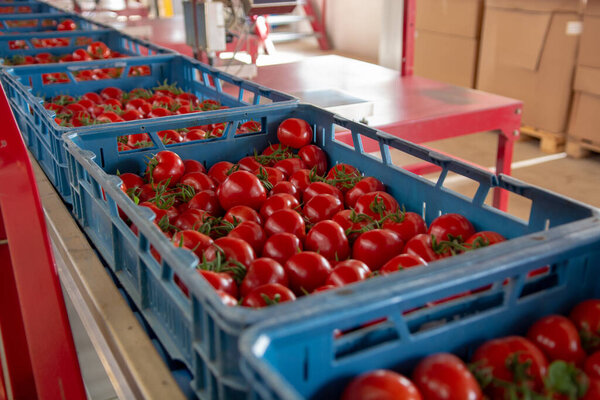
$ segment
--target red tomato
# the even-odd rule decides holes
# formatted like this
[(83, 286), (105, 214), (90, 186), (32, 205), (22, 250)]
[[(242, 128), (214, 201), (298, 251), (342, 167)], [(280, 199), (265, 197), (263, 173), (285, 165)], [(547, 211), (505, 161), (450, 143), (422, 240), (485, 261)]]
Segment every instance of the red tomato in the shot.
[(363, 233), (357, 238), (353, 246), (352, 253), (352, 258), (362, 261), (367, 264), (372, 271), (378, 270), (391, 259), (402, 252), (403, 243), (399, 236), (392, 231), (385, 229), (375, 229)]
[(315, 172), (319, 175), (323, 175), (327, 170), (327, 158), (326, 154), (322, 149), (315, 145), (309, 145), (311, 144), (299, 148), (298, 155), (304, 163), (308, 169), (315, 169)]
[(180, 143), (183, 142), (183, 138), (180, 133), (174, 130), (165, 130), (157, 132), (158, 137), (161, 139), (162, 143), (167, 145), (170, 144)]
[(93, 58), (98, 59), (104, 59), (111, 58), (111, 51), (105, 43), (97, 41), (88, 45), (87, 51)]
[(258, 162), (254, 156), (247, 156), (239, 160), (237, 164), (239, 165), (241, 169), (251, 172), (253, 172), (262, 167), (262, 164)]
[(77, 26), (75, 22), (71, 19), (65, 19), (57, 25), (56, 30), (59, 31), (69, 31), (76, 30)]
[(305, 223), (301, 215), (297, 212), (291, 209), (281, 209), (276, 211), (265, 221), (264, 228), (267, 236), (272, 236), (273, 234), (285, 232), (291, 233), (297, 236), (300, 240), (304, 240), (305, 234)]
[(373, 177), (365, 177), (358, 181), (354, 186), (346, 192), (345, 197), (345, 202), (346, 206), (350, 208), (354, 208), (357, 200), (361, 195), (376, 191), (384, 191), (385, 189), (383, 183), (377, 179)]
[(352, 241), (356, 239), (362, 232), (370, 224), (371, 220), (367, 217), (363, 215), (358, 215), (352, 210), (347, 209), (339, 212), (333, 216), (332, 220), (336, 222), (341, 226), (348, 237), (348, 239)]
[(413, 381), (419, 390), (425, 400), (481, 400), (483, 397), (478, 383), (465, 364), (457, 357), (451, 354), (445, 353), (439, 353), (427, 357), (420, 361), (413, 373)]
[(463, 242), (475, 234), (475, 229), (468, 219), (459, 214), (453, 213), (442, 215), (433, 220), (429, 228), (428, 233), (435, 236), (438, 241), (450, 241), (454, 238), (459, 238), (461, 242)]
[(206, 261), (211, 262), (217, 258), (217, 254), (220, 252), (223, 257), (228, 261), (237, 261), (247, 268), (255, 258), (254, 252), (251, 246), (245, 241), (241, 239), (230, 237), (222, 237), (215, 240), (213, 244), (205, 250), (204, 255)]
[(228, 177), (230, 173), (234, 171), (234, 164), (230, 162), (226, 161), (221, 161), (214, 164), (208, 171), (208, 175), (215, 181), (219, 184), (222, 184)]
[(298, 149), (309, 144), (312, 141), (313, 133), (311, 126), (304, 120), (296, 118), (290, 118), (283, 121), (279, 126), (277, 132), (277, 138), (282, 145)]
[(306, 202), (302, 211), (307, 220), (311, 223), (316, 223), (320, 221), (331, 219), (335, 214), (344, 209), (343, 204), (337, 197), (329, 194), (319, 194), (314, 196), (307, 202)]
[(364, 280), (368, 278), (371, 272), (367, 265), (359, 260), (350, 259), (341, 262), (337, 264), (327, 279), (324, 285), (331, 285), (337, 287)]
[(401, 254), (392, 258), (379, 269), (379, 273), (382, 275), (387, 275), (404, 269), (422, 265), (424, 266), (428, 264), (421, 258), (417, 256), (409, 254)]
[(496, 232), (490, 231), (481, 231), (469, 237), (465, 242), (465, 246), (474, 249), (487, 246), (496, 244), (502, 242), (506, 240), (503, 236)]
[(409, 240), (406, 244), (403, 251), (405, 253), (413, 255), (421, 258), (427, 262), (431, 262), (436, 260), (442, 258), (442, 255), (437, 253), (432, 246), (432, 240), (430, 234), (418, 234)]
[(119, 175), (119, 177), (123, 183), (123, 188), (125, 192), (126, 192), (131, 189), (135, 189), (139, 188), (144, 185), (144, 183), (143, 179), (139, 176), (135, 174), (131, 173), (123, 173)]
[(136, 134), (128, 135), (128, 140), (127, 144), (132, 148), (145, 147), (146, 144), (152, 145), (152, 142), (148, 134), (142, 133), (144, 134)]
[(399, 208), (397, 201), (388, 193), (381, 191), (374, 191), (360, 196), (356, 201), (354, 209), (355, 209), (357, 213), (365, 214), (378, 221), (387, 215), (397, 212)]
[(268, 163), (267, 165), (272, 166), (279, 160), (292, 157), (293, 155), (291, 151), (288, 146), (283, 145), (278, 143), (274, 144), (268, 146), (267, 148), (263, 150), (262, 155), (265, 156)]
[[(209, 176), (201, 172), (192, 172), (188, 173), (186, 172), (179, 181), (182, 185), (187, 185), (192, 187), (197, 192), (205, 190), (216, 190), (217, 185), (215, 183)], [(186, 168), (184, 162), (184, 171)]]
[(282, 209), (296, 209), (299, 207), (299, 203), (297, 199), (293, 196), (289, 194), (274, 194), (267, 198), (261, 207), (260, 212), (261, 217), (265, 220), (269, 218), (275, 211)]
[(350, 253), (350, 249), (348, 240), (341, 226), (336, 222), (332, 220), (325, 220), (317, 223), (313, 226), (306, 236), (305, 245), (306, 250), (317, 252), (322, 255), (327, 259), (331, 261), (337, 261), (347, 259)]
[(131, 121), (136, 120), (143, 119), (143, 116), (139, 111), (131, 109), (122, 113), (121, 116), (125, 121)]
[(585, 360), (584, 367), (584, 371), (590, 379), (595, 379), (600, 380), (600, 351), (596, 351), (596, 352), (592, 354)]
[(182, 230), (174, 234), (172, 240), (173, 244), (177, 247), (181, 247), (182, 246), (193, 251), (198, 257), (201, 260), (204, 251), (213, 244), (213, 240), (209, 237), (201, 233), (194, 230)]
[(580, 334), (583, 346), (586, 351), (590, 353), (600, 350), (600, 299), (591, 299), (582, 302), (575, 306), (570, 313), (569, 317), (574, 323)]
[(329, 184), (331, 184), (335, 186), (343, 192), (341, 193), (346, 193), (350, 189), (361, 179), (361, 175), (359, 171), (353, 166), (348, 164), (340, 163), (331, 168), (327, 174), (325, 178)]
[(273, 259), (266, 257), (262, 258), (257, 258), (251, 263), (243, 280), (240, 286), (240, 292), (242, 297), (245, 297), (254, 289), (265, 284), (272, 283), (276, 283), (288, 287), (288, 279), (285, 271), (282, 265)]
[[(203, 140), (207, 138), (207, 134), (204, 130), (198, 129), (192, 129), (185, 133), (185, 140), (183, 141), (188, 141)], [(182, 113), (182, 108), (178, 109), (178, 113)]]
[(427, 232), (427, 227), (425, 222), (421, 216), (413, 212), (405, 212), (402, 219), (398, 220), (391, 218), (387, 220), (383, 223), (383, 228), (392, 230), (398, 234), (405, 243), (406, 243), (415, 236), (419, 234), (423, 234)]
[(302, 169), (306, 169), (306, 166), (302, 160), (298, 158), (288, 158), (279, 161), (275, 163), (273, 167), (281, 171), (284, 175), (286, 179), (293, 175), (296, 172)]
[(218, 195), (223, 209), (228, 210), (234, 206), (239, 205), (246, 205), (258, 211), (266, 199), (266, 191), (264, 187), (256, 176), (246, 171), (236, 171), (231, 174), (220, 186), (218, 190)]
[(177, 184), (183, 175), (185, 169), (182, 159), (175, 153), (170, 151), (164, 150), (153, 157), (148, 164), (146, 171), (146, 178), (147, 180), (156, 184), (160, 184), (168, 182), (168, 186), (171, 187)]
[(253, 221), (262, 226), (262, 220), (258, 213), (253, 209), (247, 206), (242, 205), (238, 206), (235, 206), (229, 209), (223, 219), (235, 225), (245, 221)]
[[(478, 364), (476, 366), (482, 370), (488, 368), (493, 376), (498, 379), (510, 382), (514, 381), (514, 371), (521, 368), (517, 365), (522, 363), (531, 362), (530, 366), (525, 369), (527, 376), (523, 383), (538, 392), (544, 387), (542, 378), (547, 374), (548, 363), (543, 353), (531, 342), (523, 337), (515, 336), (504, 337), (486, 342), (475, 351), (471, 361)], [(486, 391), (490, 394), (492, 398), (503, 398), (504, 390), (503, 388), (492, 383)]]
[(286, 287), (277, 283), (269, 283), (258, 287), (251, 291), (242, 301), (242, 306), (255, 308), (259, 308), (289, 301), (294, 301), (296, 297), (292, 291)]
[(299, 202), (301, 195), (298, 190), (291, 182), (287, 181), (281, 181), (274, 185), (269, 194), (271, 196), (277, 194), (289, 194), (295, 197)]
[(98, 94), (94, 92), (88, 92), (83, 95), (82, 98), (87, 99), (91, 101), (96, 104), (98, 104), (102, 103), (102, 97)]
[(246, 221), (241, 223), (229, 232), (228, 237), (238, 238), (243, 240), (250, 244), (256, 254), (260, 254), (266, 240), (266, 236), (260, 224), (259, 224), (254, 221)]
[(580, 338), (575, 326), (568, 318), (558, 315), (550, 315), (537, 320), (530, 328), (526, 337), (539, 347), (544, 353), (550, 361), (557, 360), (562, 360), (573, 363), (580, 366), (586, 356), (581, 344)]
[(114, 87), (107, 87), (103, 89), (102, 89), (100, 93), (100, 96), (105, 100), (110, 99), (114, 99), (121, 100), (123, 96), (123, 92), (121, 89)]
[(587, 391), (584, 397), (580, 399), (582, 400), (596, 400), (600, 399), (600, 379), (590, 379), (589, 386)]
[(205, 211), (208, 214), (213, 216), (218, 217), (222, 215), (223, 211), (220, 205), (219, 200), (216, 194), (213, 190), (202, 190), (195, 195), (188, 203), (188, 207), (191, 209), (197, 209)]
[(273, 186), (280, 182), (284, 181), (285, 177), (284, 173), (280, 170), (272, 167), (261, 167), (255, 172), (260, 179), (264, 181), (266, 177), (266, 180)]
[(221, 290), (217, 290), (216, 292), (219, 296), (224, 304), (231, 307), (233, 306), (237, 306), (238, 304), (236, 298), (233, 297), (227, 293)]
[(374, 370), (361, 375), (351, 381), (346, 387), (340, 400), (401, 400), (422, 400), (421, 395), (415, 385), (407, 378), (397, 373), (387, 370)]
[(295, 186), (301, 195), (311, 183), (311, 171), (307, 169), (302, 169), (293, 173), (289, 178), (289, 182)]
[(250, 120), (252, 121), (247, 121), (240, 125), (237, 130), (235, 134), (243, 134), (256, 132), (260, 132), (261, 130), (261, 126), (260, 122)]
[(206, 270), (198, 269), (198, 273), (203, 276), (214, 289), (218, 291), (222, 291), (228, 294), (234, 298), (238, 298), (238, 289), (237, 285), (232, 276), (226, 273), (210, 271)]
[(329, 194), (334, 196), (338, 198), (342, 204), (344, 200), (342, 192), (334, 186), (328, 184), (324, 182), (313, 182), (304, 190), (303, 195), (303, 201), (305, 205), (310, 199), (316, 195), (321, 194)]
[(195, 172), (206, 173), (206, 170), (203, 164), (198, 161), (189, 159), (187, 160), (183, 160), (184, 165), (185, 169), (185, 174), (192, 173), (190, 172)]
[(328, 261), (321, 255), (314, 252), (304, 251), (291, 256), (285, 263), (284, 268), (289, 279), (290, 287), (294, 293), (298, 296), (311, 292), (315, 289), (323, 285), (329, 276), (332, 270)]
[(205, 220), (209, 215), (204, 211), (196, 209), (189, 209), (181, 213), (175, 221), (173, 225), (177, 228), (181, 230), (193, 230), (198, 229), (204, 224)]
[(294, 255), (301, 252), (303, 248), (302, 243), (295, 234), (283, 232), (285, 233), (276, 233), (268, 238), (263, 247), (262, 256), (271, 258), (283, 265), (284, 265), (287, 260)]

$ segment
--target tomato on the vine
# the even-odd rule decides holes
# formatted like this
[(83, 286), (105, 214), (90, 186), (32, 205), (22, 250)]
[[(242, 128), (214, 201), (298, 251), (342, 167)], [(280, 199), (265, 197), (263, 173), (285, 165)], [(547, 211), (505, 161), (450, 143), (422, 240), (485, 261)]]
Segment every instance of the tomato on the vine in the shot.
[(297, 154), (304, 163), (308, 169), (315, 169), (316, 174), (321, 175), (325, 174), (327, 171), (327, 157), (324, 151), (318, 146), (309, 144), (300, 148)]
[(303, 240), (306, 234), (305, 222), (301, 215), (297, 211), (290, 209), (281, 209), (274, 212), (264, 223), (264, 229), (267, 236), (271, 236), (277, 233), (281, 233), (285, 232), (294, 234), (301, 240)]
[(296, 118), (288, 118), (279, 125), (277, 132), (277, 138), (282, 145), (298, 149), (309, 144), (312, 140), (313, 132), (311, 126), (304, 120)]
[(374, 220), (380, 220), (386, 216), (397, 212), (399, 208), (398, 202), (388, 193), (381, 191), (374, 191), (360, 196), (356, 201), (354, 209), (358, 213), (367, 215)]
[(600, 299), (589, 299), (578, 304), (574, 307), (569, 316), (579, 331), (584, 349), (589, 353), (600, 350)]
[(168, 186), (171, 187), (177, 184), (183, 175), (185, 168), (183, 162), (179, 156), (175, 153), (164, 149), (149, 161), (146, 171), (146, 179), (150, 182), (157, 184), (162, 184), (168, 182)]
[(433, 220), (429, 228), (428, 233), (435, 236), (438, 241), (451, 241), (458, 238), (463, 242), (465, 241), (475, 234), (475, 229), (469, 220), (462, 215), (455, 213), (448, 213), (440, 216)]
[(405, 269), (421, 265), (426, 266), (427, 262), (421, 258), (417, 256), (410, 254), (399, 254), (391, 259), (387, 262), (378, 270), (381, 275), (385, 275)]
[(311, 228), (306, 237), (305, 242), (305, 249), (311, 251), (317, 252), (327, 258), (325, 259), (338, 261), (347, 259), (350, 253), (350, 245), (342, 227), (336, 222), (332, 220), (325, 220), (317, 223)]
[(283, 232), (274, 234), (267, 239), (263, 247), (262, 254), (261, 252), (262, 257), (269, 257), (284, 265), (287, 260), (294, 255), (302, 251), (303, 247), (302, 242), (297, 236), (291, 233)]
[(387, 262), (395, 256), (401, 253), (403, 248), (403, 243), (399, 236), (392, 231), (385, 229), (374, 229), (360, 234), (354, 243), (352, 251), (352, 258), (362, 261), (367, 264), (372, 271), (378, 270)]
[(259, 308), (289, 301), (293, 301), (297, 298), (290, 289), (278, 283), (268, 283), (251, 290), (246, 297), (244, 297), (241, 304), (246, 307)]
[(550, 315), (537, 320), (528, 330), (527, 337), (543, 351), (550, 361), (555, 360), (562, 360), (573, 363), (577, 365), (581, 365), (586, 356), (581, 344), (579, 335), (575, 326), (568, 318), (558, 315)]
[(332, 270), (329, 262), (321, 255), (317, 253), (308, 251), (304, 251), (296, 254), (289, 258), (285, 263), (284, 268), (288, 277), (291, 290), (298, 296), (310, 293), (315, 289), (323, 285), (329, 276)]
[(425, 222), (421, 216), (413, 212), (404, 212), (400, 219), (392, 218), (385, 221), (382, 226), (383, 228), (392, 230), (398, 234), (405, 243), (414, 237), (419, 234), (423, 234), (427, 232), (427, 227)]
[(447, 353), (438, 353), (422, 359), (413, 371), (413, 380), (425, 400), (446, 400), (450, 399), (479, 400), (484, 399), (479, 384), (464, 362), (454, 355)]
[(341, 262), (336, 265), (327, 279), (324, 285), (330, 285), (338, 287), (367, 279), (370, 275), (371, 271), (366, 264), (358, 260), (350, 259)]
[(388, 400), (422, 400), (422, 397), (415, 385), (406, 377), (395, 372), (387, 370), (375, 370), (363, 374), (353, 379), (346, 387), (342, 395), (341, 400), (363, 400), (367, 399)]
[(218, 187), (218, 195), (220, 203), (224, 210), (228, 210), (233, 207), (239, 205), (245, 205), (258, 211), (266, 199), (266, 190), (258, 178), (250, 172), (244, 171), (235, 171)]
[(273, 259), (268, 257), (263, 257), (261, 258), (257, 258), (251, 263), (243, 280), (240, 286), (240, 292), (242, 297), (246, 297), (253, 289), (268, 283), (276, 283), (288, 287), (288, 279), (285, 271), (282, 265)]

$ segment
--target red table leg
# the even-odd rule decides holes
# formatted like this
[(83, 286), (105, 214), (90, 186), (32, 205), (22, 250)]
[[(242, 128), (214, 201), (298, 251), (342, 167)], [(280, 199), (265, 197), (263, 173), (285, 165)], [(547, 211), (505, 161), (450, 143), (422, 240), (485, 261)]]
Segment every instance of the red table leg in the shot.
[[(514, 134), (515, 130), (513, 129), (507, 131), (502, 131), (498, 136), (497, 158), (496, 165), (496, 174), (501, 174), (511, 175), (511, 171), (514, 143)], [(507, 212), (509, 194), (505, 189), (496, 188), (494, 191), (493, 203), (494, 207)]]

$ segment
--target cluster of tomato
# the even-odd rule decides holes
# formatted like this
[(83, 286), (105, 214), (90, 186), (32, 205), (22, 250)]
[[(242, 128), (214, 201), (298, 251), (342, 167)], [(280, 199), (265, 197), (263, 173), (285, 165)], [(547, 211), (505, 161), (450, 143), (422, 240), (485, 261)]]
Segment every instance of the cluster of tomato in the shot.
[[(106, 44), (100, 41), (96, 41), (89, 44), (86, 49), (81, 48), (77, 49), (70, 53), (62, 55), (56, 55), (46, 52), (39, 53), (34, 56), (30, 55), (16, 55), (6, 60), (5, 61), (7, 65), (18, 65), (41, 64), (56, 63), (99, 60), (106, 59), (120, 58), (126, 56), (118, 52), (111, 50)], [(51, 44), (62, 45), (63, 42), (58, 39), (53, 39)]]
[(356, 400), (370, 398), (376, 392), (379, 399), (430, 400), (464, 399), (479, 400), (488, 398), (492, 400), (520, 399), (539, 400), (596, 400), (600, 399), (600, 299), (591, 299), (580, 303), (574, 307), (568, 318), (558, 315), (550, 315), (537, 320), (528, 331), (526, 337), (510, 336), (487, 341), (474, 352), (469, 366), (453, 354), (441, 353), (429, 356), (419, 362), (412, 374), (412, 381), (404, 376), (389, 370), (378, 370), (366, 373), (354, 379), (346, 388), (342, 396), (342, 400)]
[[(58, 37), (56, 38), (33, 38), (30, 40), (34, 48), (45, 48), (66, 47), (71, 45), (72, 39), (65, 37)], [(16, 40), (12, 40), (8, 42), (9, 48), (11, 50), (15, 50), (30, 49), (26, 41), (21, 39)], [(83, 46), (91, 44), (94, 41), (89, 37), (82, 37), (75, 38), (75, 46)]]
[[(116, 87), (106, 87), (98, 93), (89, 92), (77, 98), (69, 95), (56, 96), (49, 101), (44, 102), (44, 107), (56, 113), (55, 122), (62, 126), (76, 127), (97, 124), (128, 121), (168, 116), (170, 115), (190, 113), (223, 108), (218, 102), (211, 100), (200, 101), (194, 94), (185, 92), (173, 85), (166, 84), (150, 89), (136, 88), (127, 93)], [(140, 143), (131, 147), (143, 146), (147, 143)], [(145, 140), (140, 138), (135, 142), (142, 142)], [(129, 146), (123, 146), (121, 150), (126, 150)], [(104, 73), (111, 75), (110, 71)]]
[(31, 13), (32, 11), (31, 7), (29, 6), (20, 6), (16, 7), (12, 6), (0, 6), (0, 14), (7, 14), (20, 13), (18, 14), (25, 13)]
[(290, 118), (279, 124), (277, 135), (280, 143), (270, 146), (259, 155), (244, 157), (236, 164), (226, 161), (216, 162), (208, 171), (197, 161), (180, 159), (178, 155), (169, 151), (160, 151), (149, 163), (143, 177), (130, 173), (121, 174), (122, 188), (139, 205), (150, 208), (156, 215), (155, 224), (172, 240), (174, 245), (193, 250), (200, 260), (198, 271), (212, 284), (226, 304), (259, 307), (295, 299), (299, 296), (326, 290), (366, 279), (376, 275), (385, 275), (504, 240), (503, 236), (493, 232), (476, 232), (472, 224), (462, 215), (446, 214), (435, 219), (429, 227), (417, 213), (404, 211), (393, 197), (385, 191), (383, 183), (374, 177), (365, 177), (353, 166), (343, 163), (328, 169), (327, 156), (322, 149), (310, 143), (313, 133), (309, 124), (302, 119)]
[(38, 26), (38, 21), (42, 27), (50, 28), (54, 26), (57, 31), (71, 31), (77, 29), (77, 24), (71, 19), (66, 19), (60, 22), (52, 19), (45, 19), (41, 21), (41, 22), (35, 19), (29, 20), (11, 20), (5, 21), (8, 28), (12, 28), (27, 27), (34, 27)]

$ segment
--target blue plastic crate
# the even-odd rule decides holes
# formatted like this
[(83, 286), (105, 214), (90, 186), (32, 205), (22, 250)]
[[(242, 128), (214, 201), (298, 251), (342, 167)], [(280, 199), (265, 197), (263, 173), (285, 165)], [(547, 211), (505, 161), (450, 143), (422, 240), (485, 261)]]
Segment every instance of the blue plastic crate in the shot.
[[(163, 82), (176, 83), (181, 89), (195, 94), (200, 99), (214, 99), (229, 107), (237, 107), (285, 101), (297, 102), (293, 97), (222, 72), (188, 57), (177, 55), (156, 55), (158, 56), (82, 62), (7, 67), (2, 72), (2, 81), (16, 118), (28, 146), (65, 201), (70, 203), (70, 190), (67, 177), (67, 165), (61, 135), (74, 129), (60, 126), (54, 121), (55, 114), (45, 109), (42, 104), (43, 100), (62, 94), (78, 96), (91, 91), (99, 91), (108, 86), (115, 86), (127, 92), (137, 87), (152, 88)], [(73, 72), (87, 69), (118, 67), (124, 68), (121, 78), (76, 82)], [(45, 73), (67, 73), (71, 82), (58, 84), (43, 84), (42, 77)], [(130, 69), (137, 66), (151, 66), (151, 74), (146, 76), (128, 76)], [(120, 131), (122, 123), (112, 123), (109, 129)], [(180, 116), (161, 117), (170, 121)], [(133, 48), (140, 50), (136, 43)]]
[[(103, 29), (110, 28), (106, 25), (97, 23), (75, 14), (54, 12), (43, 12), (45, 13), (21, 14), (0, 14), (0, 32), (5, 35), (32, 32), (56, 31), (56, 26), (61, 22), (67, 19), (71, 19), (77, 24), (78, 30), (86, 30)], [(33, 26), (11, 26), (20, 21), (33, 21)]]
[[(52, 13), (52, 14), (59, 13), (63, 13), (64, 11), (47, 3), (35, 1), (20, 1), (18, 2), (4, 2), (0, 3), (0, 15), (4, 16), (9, 15), (25, 15), (29, 14)], [(18, 10), (22, 7), (28, 7), (29, 11), (25, 12)], [(12, 12), (8, 9), (12, 7)]]
[[(34, 56), (42, 52), (57, 55), (72, 54), (76, 49), (87, 48), (89, 42), (101, 41), (106, 44), (111, 50), (116, 51), (127, 56), (149, 56), (164, 53), (174, 53), (172, 50), (156, 45), (144, 40), (135, 38), (112, 29), (99, 29), (91, 31), (82, 31), (44, 32), (22, 33), (6, 35), (0, 35), (0, 62), (6, 65), (6, 59), (10, 59), (15, 56), (24, 56), (29, 55)], [(64, 38), (69, 40), (69, 45), (60, 47), (43, 48), (35, 47), (34, 43), (36, 39)], [(19, 48), (11, 48), (15, 41), (19, 41)], [(7, 67), (19, 67), (10, 65)]]
[[(301, 314), (328, 304), (338, 304), (343, 296), (347, 304), (353, 304), (363, 291), (378, 290), (386, 279), (376, 279), (338, 290), (259, 310), (225, 306), (209, 284), (193, 270), (198, 261), (192, 253), (175, 247), (153, 226), (151, 210), (137, 206), (119, 189), (120, 178), (108, 175), (118, 171), (143, 172), (146, 158), (165, 148), (176, 152), (183, 158), (197, 159), (209, 166), (220, 160), (236, 161), (275, 142), (277, 127), (284, 119), (292, 117), (303, 118), (311, 124), (315, 133), (315, 142), (328, 153), (330, 164), (345, 162), (353, 164), (366, 175), (375, 176), (384, 182), (393, 196), (409, 210), (422, 212), (428, 224), (441, 213), (458, 212), (467, 216), (478, 230), (493, 229), (514, 240), (437, 262), (440, 269), (460, 269), (491, 255), (510, 254), (533, 244), (547, 227), (551, 233), (559, 226), (599, 215), (596, 209), (506, 176), (498, 176), (374, 129), (339, 117), (313, 106), (295, 103), (201, 113), (170, 121), (154, 120), (121, 124), (119, 130), (98, 127), (64, 136), (73, 195), (73, 213), (94, 244), (153, 328), (172, 358), (183, 361), (192, 372), (197, 395), (203, 399), (250, 399), (249, 388), (240, 371), (237, 343), (240, 335), (249, 327), (263, 321)], [(156, 131), (227, 122), (224, 136), (220, 138), (165, 146), (159, 140)], [(532, 200), (530, 221), (520, 220), (485, 204), (486, 197), (494, 187), (500, 187)], [(438, 182), (431, 182), (392, 164), (391, 147), (440, 166), (442, 171)], [(451, 171), (470, 179), (479, 185), (474, 198), (465, 197), (442, 187), (446, 176)], [(155, 144), (154, 148), (117, 152), (117, 136), (149, 132)], [(235, 136), (237, 126), (247, 120), (261, 121), (262, 132)], [(361, 144), (364, 136), (380, 143), (382, 159), (363, 153)], [(350, 147), (334, 139), (335, 127), (351, 131), (355, 145)], [(175, 272), (190, 289), (191, 299), (186, 298), (172, 281)], [(137, 237), (119, 217), (119, 207), (139, 229)], [(160, 254), (162, 263), (158, 264), (150, 253), (150, 245)]]
[[(369, 282), (349, 297), (340, 291), (319, 306), (291, 318), (276, 319), (248, 330), (240, 339), (240, 351), (243, 357), (242, 370), (250, 383), (255, 398), (265, 400), (338, 399), (349, 382), (359, 374), (376, 369), (392, 369), (410, 377), (412, 370), (423, 357), (440, 352), (451, 352), (467, 361), (477, 347), (487, 340), (514, 334), (524, 334), (536, 319), (553, 313), (566, 314), (579, 302), (591, 298), (600, 298), (600, 221), (596, 218), (590, 218), (522, 239), (513, 250), (492, 247), (487, 254), (476, 252), (471, 262), (445, 269), (441, 264), (420, 271), (414, 270), (392, 276), (382, 282)], [(493, 284), (488, 290), (419, 311), (404, 314), (418, 306)], [(383, 323), (352, 331), (342, 336), (336, 335), (336, 330), (347, 331), (378, 319), (386, 319)], [(545, 266), (551, 266), (550, 273), (529, 279), (528, 273)]]

